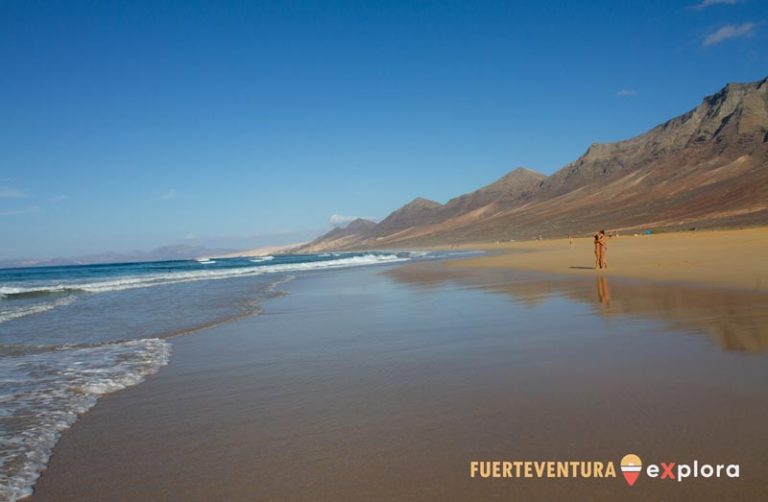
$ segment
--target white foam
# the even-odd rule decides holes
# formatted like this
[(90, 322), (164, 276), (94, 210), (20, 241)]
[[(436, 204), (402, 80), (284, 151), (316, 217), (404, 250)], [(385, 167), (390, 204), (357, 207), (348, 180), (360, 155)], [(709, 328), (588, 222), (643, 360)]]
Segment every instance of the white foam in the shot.
[(64, 298), (61, 298), (53, 302), (35, 305), (29, 305), (18, 307), (12, 307), (4, 309), (0, 312), (0, 323), (1, 323), (51, 310), (57, 307), (68, 305), (74, 302), (76, 298), (73, 294)]
[(23, 293), (35, 293), (73, 291), (82, 291), (94, 293), (108, 292), (178, 283), (239, 277), (253, 276), (271, 273), (338, 268), (406, 261), (410, 259), (392, 254), (367, 254), (356, 256), (327, 260), (308, 262), (277, 264), (258, 267), (248, 267), (224, 269), (184, 271), (121, 277), (116, 279), (85, 283), (68, 283), (23, 287), (0, 287), (0, 294), (9, 295)]
[(6, 297), (12, 295), (31, 293), (49, 293), (64, 292), (70, 289), (65, 285), (55, 285), (53, 286), (42, 286), (22, 287), (4, 286), (0, 287), (0, 297)]
[(100, 396), (137, 384), (166, 364), (170, 358), (171, 346), (167, 341), (155, 338), (108, 343), (90, 346), (59, 346), (44, 350), (0, 358), (0, 400), (2, 407), (0, 417), (10, 425), (0, 430), (0, 500), (14, 501), (31, 494), (33, 485), (48, 461), (51, 452), (61, 433), (75, 422), (78, 415), (90, 409)]
[(258, 263), (274, 260), (274, 256), (268, 255), (270, 256), (257, 257), (250, 259), (251, 262)]

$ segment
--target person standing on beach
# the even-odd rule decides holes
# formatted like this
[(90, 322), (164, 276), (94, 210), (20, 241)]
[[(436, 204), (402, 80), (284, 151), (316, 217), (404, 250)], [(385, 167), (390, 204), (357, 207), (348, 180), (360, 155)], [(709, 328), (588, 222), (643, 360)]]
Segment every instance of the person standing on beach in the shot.
[(607, 237), (604, 230), (600, 230), (596, 236), (596, 241), (598, 264), (598, 269), (607, 269)]
[(595, 269), (599, 269), (600, 267), (601, 259), (600, 254), (601, 250), (599, 242), (599, 232), (594, 235), (594, 243), (595, 265)]

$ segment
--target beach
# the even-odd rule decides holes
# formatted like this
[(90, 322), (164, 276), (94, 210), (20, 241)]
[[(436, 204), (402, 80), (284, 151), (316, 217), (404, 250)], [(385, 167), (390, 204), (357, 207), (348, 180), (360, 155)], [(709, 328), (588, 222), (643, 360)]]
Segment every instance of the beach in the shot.
[[(499, 260), (513, 260), (511, 254), (455, 261), (380, 266), (306, 274), (280, 287), (286, 294), (266, 301), (261, 314), (174, 339), (171, 363), (139, 385), (105, 397), (62, 436), (31, 500), (490, 500), (494, 499), (667, 500), (755, 500), (764, 495), (766, 424), (768, 418), (767, 297), (744, 287), (740, 290), (601, 276), (580, 269), (560, 275), (495, 267)], [(566, 479), (470, 478), (470, 462), (489, 460), (595, 460), (617, 463), (629, 452), (649, 462), (700, 462), (741, 465), (739, 479), (691, 479), (681, 482), (642, 478), (631, 488), (620, 478)], [(618, 271), (621, 238), (610, 243)], [(589, 265), (590, 254), (583, 250), (573, 263)]]
[[(698, 231), (652, 234), (621, 234), (608, 240), (608, 269), (599, 271), (602, 275), (634, 278), (659, 282), (680, 282), (709, 286), (764, 291), (768, 286), (768, 226), (745, 229)], [(489, 255), (455, 263), (461, 267), (512, 268), (582, 276), (594, 273), (593, 237), (578, 236), (570, 245), (568, 238), (535, 241), (476, 243), (450, 247), (454, 249), (481, 249), (489, 251)]]
[(2, 2), (1, 55), (0, 222), (0, 502), (203, 502), (768, 501), (768, 98), (766, 1), (634, 2), (161, 2)]

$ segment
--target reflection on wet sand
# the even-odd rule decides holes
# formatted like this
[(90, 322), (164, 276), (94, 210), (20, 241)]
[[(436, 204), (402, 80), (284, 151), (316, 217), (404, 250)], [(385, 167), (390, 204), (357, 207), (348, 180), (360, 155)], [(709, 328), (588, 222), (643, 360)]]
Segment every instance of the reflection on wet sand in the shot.
[(597, 279), (597, 290), (599, 302), (604, 305), (609, 306), (611, 301), (610, 290), (608, 283), (607, 278), (603, 276), (599, 276)]
[(516, 302), (525, 305), (535, 305), (555, 296), (562, 296), (594, 306), (594, 313), (603, 316), (641, 316), (663, 321), (672, 329), (698, 333), (709, 334), (718, 347), (724, 350), (754, 353), (768, 352), (768, 295), (753, 292), (645, 282), (612, 278), (597, 276), (595, 284), (592, 280), (501, 269), (471, 269), (449, 268), (434, 263), (409, 265), (386, 271), (387, 275), (398, 282), (422, 288), (434, 287), (446, 283), (453, 283), (468, 289), (478, 289), (508, 295)]

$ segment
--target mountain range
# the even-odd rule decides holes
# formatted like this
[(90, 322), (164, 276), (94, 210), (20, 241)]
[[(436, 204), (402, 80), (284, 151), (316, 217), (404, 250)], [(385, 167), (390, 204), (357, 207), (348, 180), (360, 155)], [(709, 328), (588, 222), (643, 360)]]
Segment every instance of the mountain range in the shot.
[(702, 101), (695, 109), (671, 119), (636, 137), (614, 143), (592, 144), (581, 157), (549, 176), (523, 167), (517, 168), (492, 184), (450, 200), (444, 204), (418, 197), (378, 222), (358, 218), (343, 228), (337, 228), (294, 251), (308, 252), (338, 250), (402, 247), (587, 234), (601, 228), (618, 231), (728, 227), (768, 223), (768, 82), (767, 78), (753, 83), (732, 83)]
[(107, 252), (71, 257), (66, 257), (47, 259), (12, 259), (0, 260), (0, 268), (74, 265), (108, 263), (130, 263), (156, 261), (188, 260), (203, 257), (219, 256), (234, 252), (230, 249), (213, 249), (202, 246), (181, 244), (159, 247), (148, 251), (136, 250), (125, 252)]

